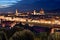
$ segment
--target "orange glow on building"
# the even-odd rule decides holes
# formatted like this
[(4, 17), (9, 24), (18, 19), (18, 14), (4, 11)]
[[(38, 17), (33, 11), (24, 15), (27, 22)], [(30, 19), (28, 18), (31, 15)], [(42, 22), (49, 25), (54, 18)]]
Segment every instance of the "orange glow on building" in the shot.
[(44, 11), (41, 7), (40, 14), (44, 14)]

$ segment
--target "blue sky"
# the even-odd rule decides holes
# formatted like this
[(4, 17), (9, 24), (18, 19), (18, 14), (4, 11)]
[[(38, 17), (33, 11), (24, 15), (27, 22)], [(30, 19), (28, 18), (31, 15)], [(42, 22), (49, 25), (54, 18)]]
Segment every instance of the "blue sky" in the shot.
[(0, 8), (6, 8), (11, 6), (15, 4), (15, 3), (19, 3), (17, 2), (22, 0), (0, 0)]
[(17, 9), (20, 11), (30, 11), (36, 9), (36, 10), (40, 10), (42, 8), (45, 10), (51, 10), (60, 9), (60, 0), (0, 0), (0, 11), (2, 12), (3, 11), (4, 12), (9, 11), (13, 11)]
[[(38, 1), (42, 2), (42, 6), (46, 1), (47, 4), (52, 5), (53, 4), (54, 6), (55, 4), (60, 5), (56, 3), (60, 2), (60, 0), (0, 0), (0, 8), (5, 8), (10, 7), (14, 5), (20, 1), (21, 1), (23, 2), (19, 4), (23, 4), (25, 3), (26, 4), (33, 3), (37, 1)], [(49, 3), (48, 4), (48, 2), (49, 2)], [(52, 3), (52, 2), (53, 2), (54, 3)], [(17, 5), (16, 4), (16, 6), (17, 6)], [(20, 5), (20, 6), (21, 6), (22, 5)]]

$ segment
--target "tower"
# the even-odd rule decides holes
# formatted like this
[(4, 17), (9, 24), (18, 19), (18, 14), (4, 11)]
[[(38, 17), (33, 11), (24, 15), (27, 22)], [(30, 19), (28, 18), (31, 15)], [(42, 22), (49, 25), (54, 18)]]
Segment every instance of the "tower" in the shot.
[(44, 11), (41, 7), (40, 14), (44, 14)]
[(18, 16), (18, 10), (16, 8), (16, 14), (14, 15)]
[(36, 10), (35, 9), (33, 14), (35, 15), (36, 14)]

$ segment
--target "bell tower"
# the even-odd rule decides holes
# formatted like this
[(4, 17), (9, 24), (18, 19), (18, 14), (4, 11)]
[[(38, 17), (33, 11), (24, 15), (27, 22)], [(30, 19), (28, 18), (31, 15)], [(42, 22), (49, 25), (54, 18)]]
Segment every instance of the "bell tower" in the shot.
[(16, 8), (16, 14), (14, 15), (18, 16), (18, 10)]
[(36, 10), (35, 9), (33, 14), (35, 15), (36, 14)]

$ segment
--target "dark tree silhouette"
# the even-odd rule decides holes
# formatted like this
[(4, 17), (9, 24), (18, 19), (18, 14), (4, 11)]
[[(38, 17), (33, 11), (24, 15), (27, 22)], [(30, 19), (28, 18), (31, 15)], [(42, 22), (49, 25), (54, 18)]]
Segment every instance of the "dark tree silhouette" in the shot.
[(22, 30), (24, 31), (19, 31), (14, 34), (10, 39), (11, 40), (34, 40), (34, 34), (29, 30)]

